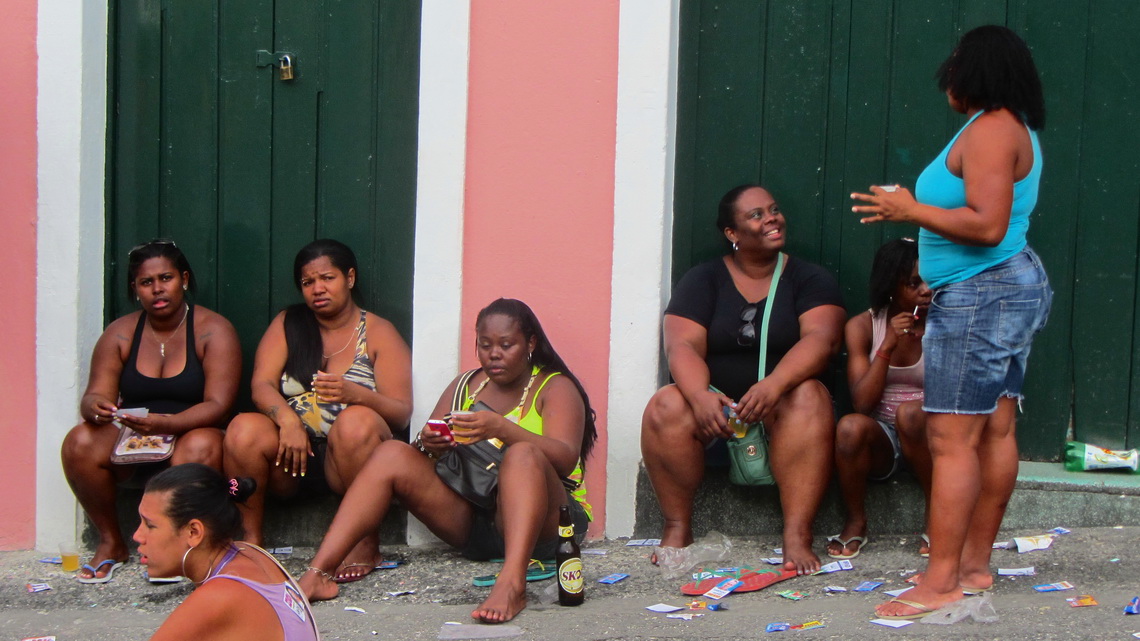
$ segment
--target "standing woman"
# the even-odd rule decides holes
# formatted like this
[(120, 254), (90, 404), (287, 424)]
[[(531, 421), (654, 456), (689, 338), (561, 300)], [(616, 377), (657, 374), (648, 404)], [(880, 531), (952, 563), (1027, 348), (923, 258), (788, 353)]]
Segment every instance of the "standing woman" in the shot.
[[(236, 396), (241, 368), (240, 346), (233, 326), (221, 315), (186, 300), (186, 294), (194, 290), (195, 283), (189, 261), (171, 240), (155, 240), (133, 248), (128, 256), (127, 277), (129, 294), (142, 308), (113, 321), (98, 340), (93, 352), (88, 385), (79, 405), (83, 421), (64, 437), (61, 454), (63, 469), (70, 486), (98, 533), (99, 541), (91, 561), (80, 569), (77, 579), (82, 583), (103, 583), (111, 580), (114, 573), (130, 556), (118, 524), (115, 506), (116, 483), (128, 479), (132, 474), (153, 472), (155, 467), (195, 462), (221, 469), (223, 433), (218, 427), (225, 421)], [(148, 408), (147, 417), (119, 416), (119, 422), (141, 434), (171, 434), (179, 436), (173, 454), (165, 463), (117, 465), (109, 460), (120, 432), (112, 422), (114, 413), (121, 408)]]
[(1014, 426), (1032, 339), (1045, 323), (1053, 295), (1040, 259), (1025, 241), (1030, 215), (1036, 203), (1043, 162), (1036, 132), (1044, 126), (1044, 103), (1038, 74), (1027, 45), (1007, 27), (985, 25), (966, 33), (938, 71), (939, 85), (954, 110), (970, 118), (917, 180), (914, 198), (904, 187), (891, 191), (872, 186), (870, 194), (851, 194), (863, 203), (852, 210), (867, 215), (861, 222), (906, 222), (920, 225), (920, 274), (934, 292), (923, 341), (926, 368), (924, 405), (933, 470), (928, 529), (931, 541), (930, 561), (922, 583), (905, 597), (878, 606), (877, 613), (886, 618), (917, 618), (971, 593), (993, 588), (989, 564), (991, 548), (1016, 480), (1018, 457)]
[(151, 638), (155, 641), (194, 639), (201, 640), (256, 639), (260, 641), (319, 641), (319, 634), (311, 611), (294, 580), (273, 557), (260, 548), (240, 541), (243, 523), (237, 507), (254, 490), (251, 478), (227, 479), (207, 466), (188, 464), (170, 468), (149, 480), (139, 507), (140, 524), (133, 537), (139, 545), (140, 558), (152, 577), (186, 576), (196, 585), (195, 590), (176, 608)]
[[(240, 413), (228, 426), (225, 442), (225, 469), (230, 476), (251, 476), (259, 487), (242, 509), (247, 540), (261, 545), (265, 491), (281, 497), (294, 495), (306, 474), (343, 496), (375, 448), (406, 427), (412, 410), (410, 350), (391, 322), (361, 309), (352, 298), (357, 276), (357, 259), (350, 248), (336, 240), (324, 239), (311, 242), (299, 251), (294, 262), (293, 280), (305, 299), (275, 316), (257, 348), (250, 394), (261, 413)], [(372, 571), (379, 560), (377, 532), (368, 532), (336, 572), (339, 581), (355, 581)]]

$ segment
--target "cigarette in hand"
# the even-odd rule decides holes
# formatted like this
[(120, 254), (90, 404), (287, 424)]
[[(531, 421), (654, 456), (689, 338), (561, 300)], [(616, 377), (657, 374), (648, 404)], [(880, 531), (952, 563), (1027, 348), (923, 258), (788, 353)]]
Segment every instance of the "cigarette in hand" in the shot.
[(915, 318), (916, 320), (918, 319), (918, 315), (917, 313), (919, 309), (919, 305), (916, 305), (912, 314)]

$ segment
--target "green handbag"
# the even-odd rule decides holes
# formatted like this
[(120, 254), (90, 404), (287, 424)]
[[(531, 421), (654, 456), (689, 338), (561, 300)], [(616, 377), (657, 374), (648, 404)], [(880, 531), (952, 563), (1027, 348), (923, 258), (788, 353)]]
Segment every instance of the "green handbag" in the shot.
[[(731, 427), (735, 423), (742, 424), (745, 431), (744, 435), (730, 438), (727, 443), (730, 465), (729, 477), (732, 484), (748, 486), (775, 485), (775, 480), (771, 472), (767, 440), (763, 421), (743, 424), (732, 409), (725, 407)], [(784, 264), (784, 256), (782, 252), (778, 255), (776, 268), (773, 273), (758, 339), (760, 347), (758, 381), (764, 378), (766, 366), (768, 327), (771, 310), (775, 302), (775, 295)]]

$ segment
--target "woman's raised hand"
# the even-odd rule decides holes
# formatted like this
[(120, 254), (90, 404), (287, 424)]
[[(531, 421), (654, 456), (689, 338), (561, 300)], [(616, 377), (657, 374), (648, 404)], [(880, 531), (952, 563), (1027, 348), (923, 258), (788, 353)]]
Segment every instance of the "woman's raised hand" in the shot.
[(340, 403), (348, 405), (361, 404), (357, 396), (357, 392), (364, 389), (357, 384), (344, 380), (343, 375), (318, 372), (313, 379), (313, 389), (321, 402), (332, 403)]
[(440, 456), (456, 445), (454, 439), (437, 430), (429, 423), (422, 428), (420, 435), (420, 442), (426, 450), (437, 457)]
[(472, 442), (494, 438), (502, 439), (504, 428), (513, 424), (504, 417), (492, 411), (483, 410), (467, 413), (452, 414), (449, 423), (455, 431), (460, 432), (457, 436), (467, 442)]
[(860, 222), (866, 224), (885, 221), (894, 222), (910, 222), (909, 211), (916, 203), (915, 199), (908, 189), (897, 185), (884, 186), (872, 185), (870, 189), (872, 193), (864, 193), (854, 192), (849, 196), (854, 200), (869, 203), (868, 205), (857, 205), (852, 207), (852, 212), (871, 215), (860, 218)]

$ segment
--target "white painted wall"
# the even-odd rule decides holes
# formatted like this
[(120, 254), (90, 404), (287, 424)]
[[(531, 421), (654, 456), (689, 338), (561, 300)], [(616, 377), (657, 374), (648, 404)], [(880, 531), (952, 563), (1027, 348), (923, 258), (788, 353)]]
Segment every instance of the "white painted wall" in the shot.
[(661, 0), (623, 0), (620, 5), (613, 256), (609, 374), (607, 516), (606, 536), (612, 538), (633, 534), (637, 476), (641, 455), (639, 446), (641, 417), (644, 406), (661, 383), (660, 318), (670, 291), (670, 271), (679, 25), (679, 0), (669, 0), (667, 12)]
[(36, 396), (37, 410), (36, 547), (43, 550), (54, 550), (60, 541), (76, 539), (80, 523), (78, 506), (61, 472), (59, 449), (64, 435), (78, 420), (77, 404), (87, 381), (88, 359), (103, 324), (104, 179), (107, 87), (106, 65), (108, 17), (107, 0), (39, 0), (37, 22), (38, 75), (37, 108), (38, 165), (37, 250), (37, 367)]
[[(434, 407), (444, 384), (457, 374), (460, 360), (463, 228), (470, 21), (470, 3), (451, 0), (422, 0), (415, 257), (413, 292), (413, 379), (414, 409), (411, 421), (411, 433), (414, 438)], [(419, 521), (409, 518), (408, 542), (414, 546), (438, 541)]]

